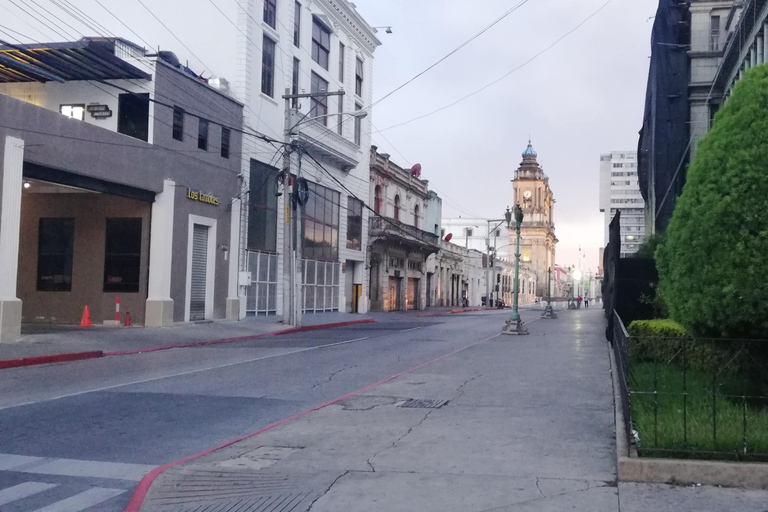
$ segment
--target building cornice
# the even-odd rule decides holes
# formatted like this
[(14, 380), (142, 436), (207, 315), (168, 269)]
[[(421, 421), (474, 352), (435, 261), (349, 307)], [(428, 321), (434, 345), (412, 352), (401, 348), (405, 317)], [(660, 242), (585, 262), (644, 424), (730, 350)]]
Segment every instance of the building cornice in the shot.
[(351, 34), (360, 45), (368, 50), (372, 54), (381, 43), (375, 35), (375, 30), (365, 21), (351, 4), (346, 0), (318, 0), (318, 3), (322, 4), (330, 15), (340, 24), (349, 27)]

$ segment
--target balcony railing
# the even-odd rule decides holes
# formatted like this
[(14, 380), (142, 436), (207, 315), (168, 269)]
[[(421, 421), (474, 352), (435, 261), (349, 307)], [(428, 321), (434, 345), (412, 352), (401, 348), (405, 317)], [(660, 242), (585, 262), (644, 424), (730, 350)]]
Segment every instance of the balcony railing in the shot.
[(439, 236), (432, 233), (421, 230), (414, 226), (407, 225), (398, 220), (376, 216), (372, 216), (369, 220), (369, 235), (372, 241), (378, 239), (390, 241), (432, 252), (437, 252), (439, 249)]
[[(346, 171), (356, 167), (362, 159), (362, 154), (359, 146), (340, 135), (336, 131), (325, 126), (320, 120), (309, 120), (301, 124), (300, 131), (300, 138), (308, 151), (338, 167)], [(329, 122), (336, 122), (336, 118), (329, 118)]]

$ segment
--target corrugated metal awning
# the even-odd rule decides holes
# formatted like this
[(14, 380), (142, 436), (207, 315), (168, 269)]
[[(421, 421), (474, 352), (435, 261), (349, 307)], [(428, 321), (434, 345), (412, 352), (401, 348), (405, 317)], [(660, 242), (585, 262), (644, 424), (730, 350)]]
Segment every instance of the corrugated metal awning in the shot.
[(151, 79), (151, 75), (117, 56), (115, 51), (117, 43), (121, 41), (125, 45), (136, 46), (131, 43), (117, 39), (100, 39), (84, 38), (75, 42), (28, 45), (0, 45), (0, 83), (19, 82), (45, 82), (54, 81), (61, 82), (85, 80)]

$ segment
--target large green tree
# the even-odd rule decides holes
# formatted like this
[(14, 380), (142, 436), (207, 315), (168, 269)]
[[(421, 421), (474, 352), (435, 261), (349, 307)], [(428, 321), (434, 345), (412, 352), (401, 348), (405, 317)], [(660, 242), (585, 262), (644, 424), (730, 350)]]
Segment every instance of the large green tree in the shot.
[(667, 240), (657, 250), (656, 257), (660, 275), (659, 291), (673, 318), (698, 336), (760, 338), (768, 339), (768, 202), (768, 64), (751, 68), (736, 85), (731, 96), (717, 115), (711, 131), (701, 142), (694, 160), (688, 170), (687, 181), (667, 230)]

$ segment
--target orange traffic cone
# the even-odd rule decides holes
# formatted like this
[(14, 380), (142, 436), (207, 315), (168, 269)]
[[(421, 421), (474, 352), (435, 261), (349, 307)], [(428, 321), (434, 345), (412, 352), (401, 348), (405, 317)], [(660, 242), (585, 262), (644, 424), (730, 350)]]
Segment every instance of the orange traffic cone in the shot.
[(81, 321), (80, 327), (90, 327), (92, 326), (90, 316), (88, 305), (85, 305)]
[(129, 312), (127, 312), (124, 324), (124, 327), (131, 327), (132, 325)]

